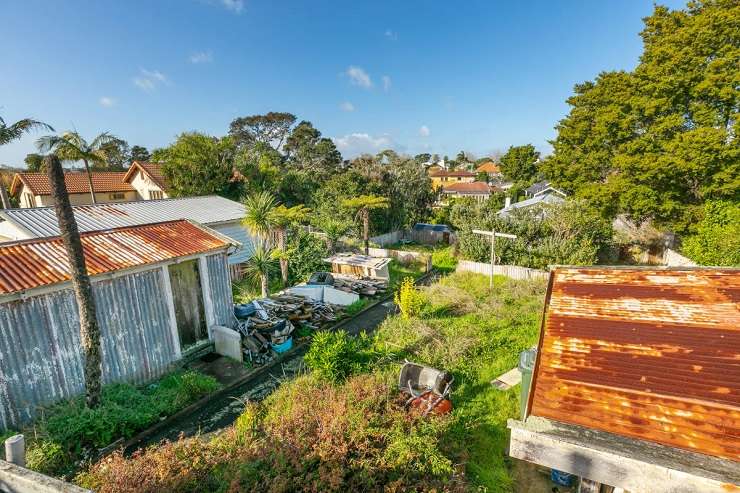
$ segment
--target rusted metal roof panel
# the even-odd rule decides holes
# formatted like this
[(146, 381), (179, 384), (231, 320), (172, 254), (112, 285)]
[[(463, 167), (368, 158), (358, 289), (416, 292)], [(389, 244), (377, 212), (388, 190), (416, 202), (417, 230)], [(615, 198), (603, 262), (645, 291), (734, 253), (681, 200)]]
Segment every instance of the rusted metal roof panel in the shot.
[[(222, 237), (185, 220), (179, 220), (154, 224), (127, 227), (81, 234), (88, 274), (95, 275), (165, 261), (175, 258), (222, 249), (230, 244)], [(67, 256), (60, 236), (52, 238), (29, 240), (0, 246), (0, 294), (8, 294), (70, 280)]]
[(530, 399), (530, 414), (740, 462), (740, 270), (709, 268), (648, 269), (630, 268), (558, 268), (553, 271)]

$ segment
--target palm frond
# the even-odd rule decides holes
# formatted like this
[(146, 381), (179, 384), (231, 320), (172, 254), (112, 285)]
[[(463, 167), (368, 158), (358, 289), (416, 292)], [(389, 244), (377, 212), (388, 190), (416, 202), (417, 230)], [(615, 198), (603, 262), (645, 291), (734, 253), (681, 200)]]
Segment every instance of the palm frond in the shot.
[(276, 202), (273, 196), (268, 192), (264, 191), (259, 193), (254, 193), (248, 196), (244, 202), (245, 208), (245, 215), (242, 222), (249, 230), (251, 234), (260, 238), (263, 242), (267, 242), (271, 231), (275, 225), (272, 213), (276, 206)]
[(117, 137), (107, 132), (103, 132), (94, 138), (92, 142), (90, 143), (89, 148), (92, 150), (99, 150), (108, 144), (119, 139)]
[(0, 145), (3, 145), (20, 138), (24, 134), (36, 130), (42, 130), (54, 131), (54, 129), (49, 125), (43, 122), (31, 119), (23, 119), (18, 121), (11, 125), (6, 125), (5, 121), (0, 118)]

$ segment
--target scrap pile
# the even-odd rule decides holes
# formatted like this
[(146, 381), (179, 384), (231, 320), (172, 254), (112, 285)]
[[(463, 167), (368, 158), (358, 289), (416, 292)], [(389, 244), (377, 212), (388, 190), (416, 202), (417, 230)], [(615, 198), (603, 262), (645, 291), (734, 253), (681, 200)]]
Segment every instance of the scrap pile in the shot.
[(297, 327), (312, 330), (316, 330), (338, 319), (342, 313), (342, 307), (329, 303), (314, 300), (296, 294), (278, 294), (271, 297), (254, 301), (246, 304), (235, 305), (234, 311), (237, 321), (235, 329), (242, 335), (242, 347), (246, 359), (256, 364), (264, 364), (272, 360), (276, 353), (282, 353), (292, 348), (292, 335)]
[(383, 279), (379, 279), (349, 275), (337, 274), (333, 274), (334, 280), (334, 287), (345, 292), (357, 294), (361, 296), (370, 297), (384, 294), (388, 288), (388, 281)]

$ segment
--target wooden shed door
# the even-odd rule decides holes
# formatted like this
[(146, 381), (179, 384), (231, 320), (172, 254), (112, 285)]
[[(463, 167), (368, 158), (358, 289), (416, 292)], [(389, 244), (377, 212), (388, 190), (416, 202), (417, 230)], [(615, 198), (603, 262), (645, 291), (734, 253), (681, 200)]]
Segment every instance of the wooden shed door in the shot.
[(176, 264), (168, 266), (181, 348), (183, 349), (199, 341), (207, 338), (207, 331), (205, 314), (197, 260), (192, 260)]

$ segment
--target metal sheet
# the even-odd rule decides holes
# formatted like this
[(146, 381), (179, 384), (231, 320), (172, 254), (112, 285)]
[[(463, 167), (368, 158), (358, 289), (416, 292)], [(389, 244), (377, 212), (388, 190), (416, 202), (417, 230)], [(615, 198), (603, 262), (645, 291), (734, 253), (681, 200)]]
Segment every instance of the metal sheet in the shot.
[(252, 257), (254, 250), (254, 243), (253, 238), (239, 221), (216, 225), (211, 226), (211, 228), (241, 244), (241, 248), (235, 252), (228, 256), (228, 264), (235, 264), (244, 263)]
[[(78, 311), (72, 291), (68, 289), (43, 295), (0, 304), (0, 430), (18, 426), (31, 420), (36, 414), (38, 406), (44, 406), (80, 394), (84, 389), (83, 360), (80, 343)], [(177, 358), (175, 346), (170, 329), (169, 312), (162, 291), (165, 285), (159, 268), (93, 284), (93, 289), (102, 340), (103, 379), (105, 383), (124, 381), (142, 383), (162, 375)]]
[[(74, 213), (80, 232), (96, 231), (128, 226), (133, 226), (182, 219), (187, 219), (212, 227), (217, 223), (230, 222), (232, 227), (238, 226), (245, 213), (243, 204), (218, 196), (203, 196), (156, 200), (152, 200), (73, 206)], [(0, 216), (28, 233), (33, 237), (47, 237), (60, 235), (56, 215), (53, 207), (14, 209), (0, 210)], [(239, 238), (233, 238), (240, 242)]]
[[(88, 273), (93, 275), (164, 261), (175, 258), (224, 248), (230, 245), (226, 241), (187, 221), (176, 221), (81, 234)], [(62, 241), (58, 236), (50, 239), (29, 240), (0, 246), (0, 294), (7, 294), (66, 281), (70, 279), (67, 257)]]
[(554, 271), (533, 385), (531, 414), (738, 461), (740, 457), (740, 269), (639, 269), (559, 268)]
[(231, 327), (233, 316), (233, 296), (231, 290), (231, 283), (230, 276), (226, 260), (224, 254), (211, 255), (207, 257), (210, 290), (216, 324)]

